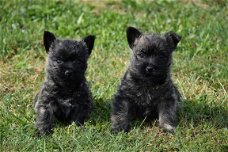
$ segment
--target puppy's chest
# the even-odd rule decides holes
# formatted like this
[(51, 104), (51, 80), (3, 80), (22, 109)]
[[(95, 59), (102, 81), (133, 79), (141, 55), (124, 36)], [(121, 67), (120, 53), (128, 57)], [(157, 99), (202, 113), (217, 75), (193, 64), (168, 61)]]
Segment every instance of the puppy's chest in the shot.
[(153, 106), (157, 105), (160, 101), (161, 99), (162, 101), (162, 93), (163, 91), (159, 89), (155, 88), (145, 87), (139, 87), (137, 90), (136, 94), (135, 92), (136, 97), (136, 101), (135, 99), (136, 104), (146, 106)]
[(75, 107), (79, 105), (81, 100), (82, 100), (83, 97), (80, 92), (75, 91), (75, 92), (60, 93), (57, 99), (58, 104), (61, 105), (65, 107)]

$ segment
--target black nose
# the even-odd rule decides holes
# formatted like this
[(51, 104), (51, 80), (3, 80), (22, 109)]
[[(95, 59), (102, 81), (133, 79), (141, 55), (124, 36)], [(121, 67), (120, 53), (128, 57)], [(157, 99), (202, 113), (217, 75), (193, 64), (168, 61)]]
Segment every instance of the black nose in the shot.
[(146, 68), (146, 72), (152, 72), (154, 68), (150, 66), (147, 66)]
[(68, 70), (66, 70), (65, 73), (66, 76), (69, 77), (72, 75), (72, 72)]

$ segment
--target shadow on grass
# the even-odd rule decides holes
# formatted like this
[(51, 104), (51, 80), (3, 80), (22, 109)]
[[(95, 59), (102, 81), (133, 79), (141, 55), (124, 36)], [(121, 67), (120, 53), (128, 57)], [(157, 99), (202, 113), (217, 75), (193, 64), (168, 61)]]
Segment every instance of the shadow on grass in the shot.
[[(211, 124), (214, 128), (223, 128), (228, 126), (228, 111), (225, 107), (220, 105), (216, 106), (208, 105), (208, 103), (204, 102), (198, 102), (189, 100), (185, 100), (184, 102), (183, 100), (183, 105), (180, 116), (180, 119), (188, 123), (188, 125), (190, 124), (194, 126), (194, 127), (199, 125), (205, 123)], [(180, 123), (179, 125), (181, 125)]]
[(100, 99), (96, 99), (94, 102), (94, 106), (91, 113), (89, 121), (91, 121), (92, 124), (103, 123), (105, 123), (110, 122), (111, 106), (111, 99), (106, 100)]
[[(195, 127), (204, 123), (210, 124), (215, 128), (223, 128), (228, 127), (228, 111), (225, 107), (220, 105), (216, 106), (211, 106), (207, 104), (209, 103), (203, 102), (197, 102), (188, 100), (184, 100), (182, 106), (183, 104), (183, 106), (180, 113), (180, 118), (181, 122), (179, 123), (186, 123), (188, 127), (190, 124), (194, 126)], [(110, 119), (111, 107), (111, 99), (107, 100), (98, 99), (97, 101), (96, 99), (90, 118), (90, 120), (94, 125), (98, 123), (100, 124), (105, 123), (111, 123)], [(154, 119), (145, 120), (141, 118), (139, 119), (134, 120), (131, 122), (132, 126), (132, 127), (151, 126), (152, 126), (157, 119), (152, 118)], [(182, 126), (184, 124), (178, 124)]]

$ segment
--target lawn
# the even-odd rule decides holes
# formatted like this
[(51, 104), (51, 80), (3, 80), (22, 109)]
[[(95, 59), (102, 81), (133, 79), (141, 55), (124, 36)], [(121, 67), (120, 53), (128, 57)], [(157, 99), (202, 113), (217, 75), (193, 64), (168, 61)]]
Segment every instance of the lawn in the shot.
[[(131, 0), (116, 1), (112, 0), (91, 1), (87, 0), (64, 1), (20, 0), (0, 0), (0, 151), (217, 151), (228, 151), (228, 45), (228, 4), (223, 0), (185, 0), (179, 1), (165, 0), (147, 1), (139, 0), (135, 1)], [(174, 55), (174, 61), (172, 69), (172, 76), (184, 99), (178, 127), (174, 135), (163, 132), (158, 126), (157, 121), (146, 124), (140, 121), (133, 122), (132, 130), (128, 133), (110, 134), (110, 103), (131, 56), (131, 52), (128, 46), (125, 31), (128, 26), (134, 26), (146, 32), (164, 33), (171, 30), (181, 35), (182, 39)], [(38, 91), (45, 75), (45, 62), (46, 54), (42, 42), (43, 30), (48, 30), (54, 33), (59, 37), (79, 39), (90, 34), (96, 35), (95, 46), (90, 58), (87, 73), (87, 77), (90, 83), (95, 105), (90, 118), (83, 127), (78, 127), (74, 124), (67, 126), (63, 126), (57, 123), (52, 136), (40, 138), (34, 137), (35, 131), (34, 125), (35, 119), (35, 113), (33, 107), (33, 98)]]

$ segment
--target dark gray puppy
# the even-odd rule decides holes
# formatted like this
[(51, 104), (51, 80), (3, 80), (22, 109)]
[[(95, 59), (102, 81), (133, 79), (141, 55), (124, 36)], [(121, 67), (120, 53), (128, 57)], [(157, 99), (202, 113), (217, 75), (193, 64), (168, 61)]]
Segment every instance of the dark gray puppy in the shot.
[(124, 76), (121, 81), (121, 83), (113, 101), (112, 106), (111, 123), (112, 121), (112, 132), (117, 132), (122, 131), (128, 132), (130, 128), (129, 121), (133, 118), (147, 118), (147, 120), (152, 120), (148, 118), (159, 118), (159, 123), (160, 127), (169, 132), (174, 132), (175, 128), (177, 124), (177, 112), (179, 108), (180, 99), (180, 95), (177, 89), (171, 80), (170, 69), (172, 58), (172, 54), (181, 38), (181, 37), (171, 31), (163, 35), (151, 34), (144, 34), (135, 28), (131, 27), (127, 27), (127, 37), (128, 43), (133, 52), (133, 55), (131, 59), (130, 64)]
[(94, 45), (95, 36), (91, 35), (86, 37), (80, 41), (72, 40), (61, 40), (56, 38), (52, 33), (45, 31), (43, 39), (45, 48), (47, 53), (46, 78), (42, 86), (40, 91), (36, 97), (35, 102), (35, 110), (37, 113), (36, 120), (36, 124), (37, 130), (39, 135), (44, 135), (52, 133), (52, 128), (53, 120), (58, 120), (63, 123), (68, 124), (74, 122), (79, 125), (83, 124), (88, 115), (92, 105), (92, 100), (91, 93), (87, 85), (85, 76), (85, 72), (87, 68), (87, 61), (92, 50)]

